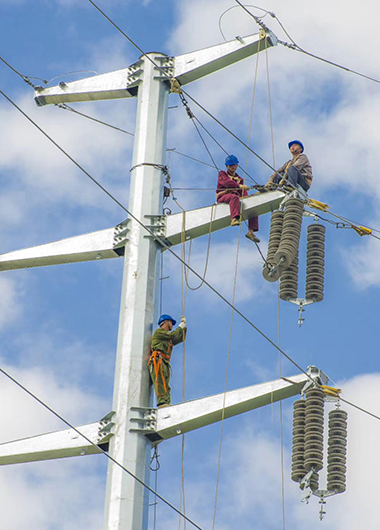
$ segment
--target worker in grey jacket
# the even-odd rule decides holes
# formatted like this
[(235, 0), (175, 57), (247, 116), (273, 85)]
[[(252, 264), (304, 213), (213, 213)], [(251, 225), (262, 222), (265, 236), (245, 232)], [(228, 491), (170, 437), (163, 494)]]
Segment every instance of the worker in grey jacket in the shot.
[(313, 178), (311, 165), (306, 155), (303, 154), (304, 148), (303, 144), (298, 140), (294, 140), (287, 144), (292, 155), (292, 159), (279, 168), (276, 172), (271, 175), (266, 185), (267, 188), (272, 188), (277, 184), (280, 186), (285, 185), (287, 180), (292, 189), (297, 189), (297, 185), (301, 186), (306, 193), (310, 187)]

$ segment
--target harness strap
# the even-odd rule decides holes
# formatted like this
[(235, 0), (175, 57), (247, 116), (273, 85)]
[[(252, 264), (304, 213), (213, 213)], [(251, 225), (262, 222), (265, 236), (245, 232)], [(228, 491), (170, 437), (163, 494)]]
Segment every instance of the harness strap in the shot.
[[(160, 351), (153, 351), (147, 363), (149, 367), (153, 362), (153, 369), (155, 381), (155, 387), (156, 395), (159, 397), (165, 396), (167, 393), (167, 388), (166, 381), (164, 377), (162, 365), (163, 365), (163, 359), (170, 360), (170, 355), (165, 354)], [(161, 372), (161, 378), (163, 383), (164, 389), (164, 393), (160, 394), (158, 391), (158, 376)]]

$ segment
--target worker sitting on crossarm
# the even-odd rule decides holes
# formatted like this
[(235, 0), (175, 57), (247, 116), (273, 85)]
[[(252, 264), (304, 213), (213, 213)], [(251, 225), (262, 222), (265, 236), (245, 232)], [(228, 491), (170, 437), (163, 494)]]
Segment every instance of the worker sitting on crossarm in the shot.
[(171, 367), (170, 363), (173, 346), (182, 342), (185, 340), (187, 330), (185, 317), (181, 316), (181, 321), (177, 329), (171, 331), (176, 322), (170, 315), (162, 314), (158, 321), (159, 328), (153, 334), (151, 346), (151, 355), (148, 364), (150, 375), (153, 383), (157, 398), (157, 407), (163, 407), (171, 405), (171, 391), (170, 384)]
[(267, 188), (274, 188), (277, 183), (280, 187), (284, 185), (287, 190), (295, 190), (299, 184), (306, 193), (310, 187), (313, 178), (311, 165), (307, 157), (303, 152), (304, 148), (303, 144), (298, 140), (294, 140), (289, 142), (288, 146), (292, 155), (292, 159), (279, 168), (276, 172), (271, 175), (266, 185)]
[[(226, 171), (220, 171), (218, 175), (218, 181), (216, 193), (217, 199), (217, 203), (228, 203), (230, 207), (231, 221), (231, 226), (239, 226), (241, 223), (241, 209), (240, 198), (248, 196), (249, 186), (245, 185), (243, 178), (236, 173), (239, 162), (235, 155), (228, 155), (225, 161)], [(247, 238), (256, 243), (260, 242), (259, 238), (253, 233), (259, 230), (258, 223), (258, 217), (251, 217), (248, 221), (248, 231), (246, 235)]]

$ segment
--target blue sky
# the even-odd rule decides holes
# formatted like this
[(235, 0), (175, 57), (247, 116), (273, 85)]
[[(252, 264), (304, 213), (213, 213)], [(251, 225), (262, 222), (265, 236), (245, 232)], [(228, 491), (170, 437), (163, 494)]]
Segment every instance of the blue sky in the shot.
[[(75, 425), (98, 420), (111, 409), (122, 270), (122, 259), (1, 273), (0, 278), (0, 364)], [(377, 202), (380, 195), (378, 110), (380, 95), (379, 86), (280, 46), (268, 52), (276, 163), (277, 167), (288, 159), (287, 141), (302, 138), (316, 178), (308, 196), (329, 203), (333, 212), (380, 230)], [(304, 327), (298, 328), (296, 307), (280, 303), (281, 347), (303, 368), (314, 363), (343, 389), (343, 397), (380, 415), (379, 397), (378, 336), (380, 241), (327, 225), (325, 300), (306, 309)], [(97, 188), (2, 97), (0, 101), (0, 253), (111, 227), (125, 218), (124, 212)], [(101, 73), (129, 66), (141, 55), (85, 0), (0, 0), (0, 55), (22, 74), (49, 80), (66, 73), (86, 70)], [(102, 529), (106, 463), (101, 456), (1, 468), (0, 475), (3, 526), (9, 530)], [(217, 529), (276, 529), (282, 527), (279, 407), (275, 405), (226, 421), (224, 431)], [(127, 206), (133, 138), (55, 107), (36, 108), (32, 89), (1, 62), (0, 88), (8, 95), (114, 195)], [(376, 51), (379, 41), (376, 6), (364, 0), (360, 11), (365, 19), (365, 30), (358, 25), (357, 7), (337, 0), (308, 6), (300, 0), (274, 0), (261, 6), (275, 12), (297, 43), (307, 50), (378, 78)], [(220, 43), (219, 17), (234, 1), (209, 0), (124, 2), (112, 0), (98, 4), (145, 51), (159, 51), (173, 55)], [(188, 294), (186, 312), (189, 330), (186, 346), (186, 391), (188, 400), (223, 391), (229, 334), (230, 310), (205, 286)], [(349, 408), (348, 491), (328, 501), (324, 528), (338, 530), (375, 529), (376, 476), (380, 465), (378, 453), (379, 422)], [(240, 137), (247, 142), (256, 57), (188, 86), (187, 91)], [(212, 527), (220, 424), (187, 435), (185, 466), (187, 514), (205, 529)], [(236, 306), (276, 343), (277, 339), (277, 285), (268, 284), (261, 276), (262, 261), (253, 243), (241, 238)], [(239, 388), (279, 377), (278, 352), (241, 319), (234, 316), (228, 389)], [(63, 428), (58, 421), (2, 377), (0, 386), (1, 442)], [(290, 480), (291, 400), (284, 403), (285, 509), (287, 528), (315, 529), (319, 524), (316, 498), (307, 507), (300, 503), (298, 487)], [(231, 299), (238, 230), (230, 228), (212, 235), (207, 280)], [(171, 95), (167, 146), (209, 163), (207, 154), (176, 95)], [(265, 55), (260, 60), (250, 145), (272, 164)], [(158, 480), (158, 491), (178, 507), (180, 498), (181, 440), (177, 439), (160, 444), (161, 464)], [(173, 187), (213, 188), (217, 179), (215, 170), (172, 153), (168, 158)], [(77, 110), (134, 132), (135, 100), (75, 105)], [(178, 261), (164, 254), (163, 311), (181, 316), (181, 270)], [(222, 30), (228, 40), (258, 31), (254, 21), (236, 7), (222, 18)], [(245, 163), (246, 151), (191, 103), (193, 112), (229, 152), (233, 152)], [(178, 202), (187, 209), (214, 203), (214, 192), (177, 192)], [(177, 346), (173, 359), (173, 401), (181, 402), (182, 350)], [(206, 257), (207, 237), (194, 242), (191, 263), (202, 274)], [(270, 172), (250, 153), (247, 170), (260, 183), (266, 182)], [(159, 504), (158, 527), (178, 528), (178, 517)], [(301, 242), (300, 296), (304, 293), (306, 219)], [(261, 249), (266, 252), (270, 216), (260, 218)], [(225, 155), (210, 139), (206, 141), (220, 167)], [(263, 20), (283, 40), (289, 40), (269, 15)], [(289, 376), (298, 372), (288, 361), (282, 360), (282, 373)], [(76, 79), (87, 74), (77, 72), (52, 81)], [(190, 276), (190, 285), (198, 285), (198, 280)], [(174, 213), (178, 208), (169, 200), (168, 204)]]

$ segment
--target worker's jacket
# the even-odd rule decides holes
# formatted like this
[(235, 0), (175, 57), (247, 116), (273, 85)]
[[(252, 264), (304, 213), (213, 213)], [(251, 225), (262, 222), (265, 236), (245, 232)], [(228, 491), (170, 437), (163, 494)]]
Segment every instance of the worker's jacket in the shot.
[(268, 182), (274, 182), (277, 173), (285, 173), (285, 179), (286, 177), (286, 173), (288, 169), (291, 165), (298, 169), (310, 187), (313, 177), (312, 172), (312, 168), (308, 159), (305, 154), (301, 153), (294, 159), (292, 159), (279, 168), (276, 173), (273, 173), (270, 177)]
[(225, 194), (230, 193), (236, 194), (242, 197), (248, 195), (248, 191), (240, 189), (240, 185), (244, 184), (244, 179), (235, 173), (235, 177), (230, 177), (227, 172), (222, 170), (218, 175), (218, 182), (216, 192), (217, 200), (221, 196)]
[(158, 328), (153, 335), (152, 339), (151, 348), (152, 352), (158, 351), (169, 357), (168, 359), (164, 356), (164, 360), (170, 361), (170, 359), (172, 352), (173, 346), (182, 342), (183, 342), (187, 328), (183, 329), (179, 327), (173, 331), (166, 331), (162, 328)]

